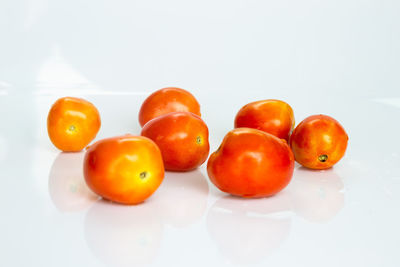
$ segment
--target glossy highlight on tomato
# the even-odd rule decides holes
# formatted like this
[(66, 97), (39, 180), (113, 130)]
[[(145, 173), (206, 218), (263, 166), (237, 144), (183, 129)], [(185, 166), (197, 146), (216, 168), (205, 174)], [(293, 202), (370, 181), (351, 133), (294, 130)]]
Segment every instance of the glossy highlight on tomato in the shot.
[(139, 122), (142, 127), (149, 121), (152, 119), (165, 114), (173, 112), (190, 112), (196, 115), (201, 116), (200, 110), (200, 106), (198, 102), (194, 96), (189, 92), (183, 89), (174, 87), (168, 87), (156, 91), (146, 98), (141, 107), (139, 113)]
[(217, 151), (211, 154), (207, 166), (207, 170), (211, 181), (222, 191), (233, 195), (245, 197), (265, 197), (274, 195), (286, 187), (291, 180), (294, 168), (294, 160), (293, 155), (286, 141), (278, 138), (270, 134), (256, 129), (248, 128), (238, 128), (229, 132), (225, 137)]
[(84, 160), (84, 174), (85, 180), (90, 189), (104, 198), (112, 201), (124, 204), (137, 204), (142, 202), (153, 194), (160, 185), (164, 177), (164, 167), (160, 150), (154, 142), (147, 138), (142, 136), (125, 135), (100, 140), (90, 146), (86, 152)]
[(241, 108), (236, 115), (234, 124), (235, 128), (244, 127), (252, 128), (264, 131), (287, 141), (289, 140), (289, 136), (293, 129), (295, 124), (294, 114), (290, 105), (285, 102), (280, 100), (269, 99), (249, 103)]
[(57, 100), (52, 106), (48, 114), (47, 121), (47, 128), (49, 137), (52, 143), (60, 150), (68, 152), (73, 152), (80, 151), (84, 148), (96, 137), (101, 125), (100, 115), (96, 107), (88, 101), (83, 99), (72, 97), (64, 97)]
[(141, 134), (153, 140), (160, 148), (166, 170), (175, 171), (188, 171), (196, 168), (206, 161), (209, 153), (208, 128), (204, 121), (198, 116), (189, 112), (173, 112), (155, 118), (146, 123), (143, 128)]
[(342, 125), (332, 117), (325, 115), (313, 115), (303, 120), (294, 130), (290, 138), (290, 145), (294, 154), (296, 161), (305, 167), (313, 169), (326, 169), (331, 167), (339, 161), (344, 156), (347, 146), (348, 140), (348, 136)]

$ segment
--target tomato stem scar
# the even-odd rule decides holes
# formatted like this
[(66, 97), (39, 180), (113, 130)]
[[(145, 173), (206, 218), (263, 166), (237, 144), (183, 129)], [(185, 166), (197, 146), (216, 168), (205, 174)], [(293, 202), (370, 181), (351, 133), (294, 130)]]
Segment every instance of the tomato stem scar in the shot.
[(318, 157), (319, 158), (317, 159), (321, 162), (326, 162), (328, 158), (329, 157), (325, 154), (321, 155)]
[(201, 144), (202, 142), (202, 138), (199, 136), (196, 137), (196, 142), (197, 144)]
[(75, 131), (76, 127), (74, 125), (70, 125), (69, 130), (70, 131), (72, 132)]
[(147, 172), (145, 171), (140, 173), (140, 177), (141, 179), (145, 179), (147, 176)]

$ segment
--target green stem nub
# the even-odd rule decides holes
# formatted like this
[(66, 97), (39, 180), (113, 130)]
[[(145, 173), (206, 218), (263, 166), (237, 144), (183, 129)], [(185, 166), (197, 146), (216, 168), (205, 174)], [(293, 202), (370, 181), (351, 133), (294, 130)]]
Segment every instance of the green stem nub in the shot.
[(202, 138), (199, 136), (196, 137), (196, 142), (197, 144), (201, 144), (202, 142)]
[(141, 179), (145, 179), (147, 176), (147, 172), (145, 171), (140, 173), (140, 177)]
[(318, 157), (318, 159), (321, 163), (322, 162), (326, 162), (328, 160), (328, 156), (325, 154), (321, 155)]

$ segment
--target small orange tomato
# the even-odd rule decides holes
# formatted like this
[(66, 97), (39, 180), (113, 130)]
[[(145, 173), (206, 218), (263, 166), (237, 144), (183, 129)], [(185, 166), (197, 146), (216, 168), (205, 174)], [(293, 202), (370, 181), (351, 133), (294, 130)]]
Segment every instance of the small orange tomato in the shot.
[(290, 145), (294, 154), (296, 161), (305, 167), (313, 169), (325, 169), (329, 168), (339, 161), (343, 156), (347, 148), (348, 136), (344, 129), (340, 124), (340, 123), (331, 117), (324, 115), (313, 115), (303, 120), (294, 130), (290, 138)]
[(157, 117), (145, 124), (141, 134), (153, 140), (160, 148), (163, 158), (166, 170), (177, 171), (186, 171), (191, 170), (201, 165), (207, 158), (209, 153), (208, 128), (201, 118), (189, 112), (174, 112)]
[(172, 87), (161, 89), (151, 94), (143, 103), (140, 109), (139, 114), (139, 122), (142, 127), (150, 120), (161, 115), (167, 114), (167, 113), (180, 111), (185, 112), (190, 112), (195, 114), (201, 116), (200, 110), (200, 106), (194, 96), (189, 92), (185, 90), (178, 88)]
[(292, 108), (286, 102), (278, 100), (263, 100), (259, 101), (253, 102), (242, 107), (237, 114), (235, 120), (235, 128), (244, 127), (254, 128), (260, 130), (267, 132), (287, 141), (295, 123), (294, 114)]
[(217, 151), (212, 154), (208, 161), (207, 169), (210, 179), (220, 190), (233, 195), (245, 197), (265, 197), (273, 195), (285, 188), (291, 180), (294, 168), (294, 160), (293, 155), (286, 141), (265, 132), (250, 128), (238, 128), (229, 132), (225, 137)]
[(142, 202), (154, 193), (161, 183), (164, 177), (164, 168), (161, 154), (159, 149), (155, 143), (146, 137), (127, 135), (104, 139), (98, 141), (89, 147), (85, 155), (84, 162), (84, 176), (89, 188), (99, 195), (106, 199), (116, 202), (126, 204), (136, 204)]
[(47, 117), (47, 128), (49, 137), (53, 144), (59, 149), (63, 151), (73, 152), (82, 150), (86, 146), (96, 137), (101, 125), (100, 115), (96, 107), (91, 103), (83, 99), (70, 97), (59, 98), (52, 106)]

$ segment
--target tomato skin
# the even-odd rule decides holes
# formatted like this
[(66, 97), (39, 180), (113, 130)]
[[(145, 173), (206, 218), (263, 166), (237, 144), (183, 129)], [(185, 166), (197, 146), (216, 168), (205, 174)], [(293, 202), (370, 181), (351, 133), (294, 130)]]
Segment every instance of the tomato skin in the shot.
[(91, 103), (83, 99), (71, 97), (64, 97), (57, 100), (52, 106), (48, 114), (47, 121), (47, 128), (49, 137), (52, 143), (59, 149), (66, 152), (75, 152), (80, 151), (84, 148), (96, 137), (101, 125), (100, 115), (96, 107)]
[(189, 92), (183, 89), (178, 88), (174, 87), (167, 87), (154, 92), (148, 97), (146, 98), (141, 107), (139, 113), (139, 122), (142, 127), (149, 121), (154, 118), (171, 112), (176, 112), (180, 111), (185, 112), (190, 112), (195, 114), (201, 116), (200, 110), (200, 106), (195, 97)]
[(270, 99), (268, 100), (263, 100), (249, 103), (241, 108), (236, 115), (234, 125), (235, 128), (244, 127), (252, 128), (264, 131), (287, 141), (292, 130), (293, 130), (295, 122), (293, 110), (285, 101)]
[(294, 157), (286, 141), (265, 132), (256, 129), (248, 128), (238, 128), (229, 132), (225, 137), (219, 149), (211, 155), (208, 161), (207, 169), (210, 179), (220, 190), (233, 195), (244, 197), (266, 197), (271, 196), (277, 193), (287, 186), (292, 177), (294, 168)]
[(324, 115), (312, 115), (303, 120), (294, 130), (290, 138), (290, 145), (294, 154), (296, 161), (305, 167), (313, 169), (326, 169), (331, 167), (339, 161), (343, 157), (347, 147), (348, 139), (348, 135), (340, 123), (331, 117)]
[(104, 198), (112, 201), (124, 204), (137, 204), (142, 202), (153, 194), (162, 182), (164, 177), (164, 168), (161, 153), (159, 149), (155, 143), (146, 137), (129, 135), (124, 135), (100, 140), (90, 146), (86, 152), (84, 160), (84, 174), (85, 180), (90, 189)]
[(208, 135), (209, 137), (208, 127), (200, 117), (190, 112), (173, 112), (155, 118), (146, 123), (143, 128), (141, 134), (153, 140), (160, 148), (163, 158), (166, 170), (175, 171), (188, 171), (196, 168), (206, 161), (209, 153), (209, 146)]

